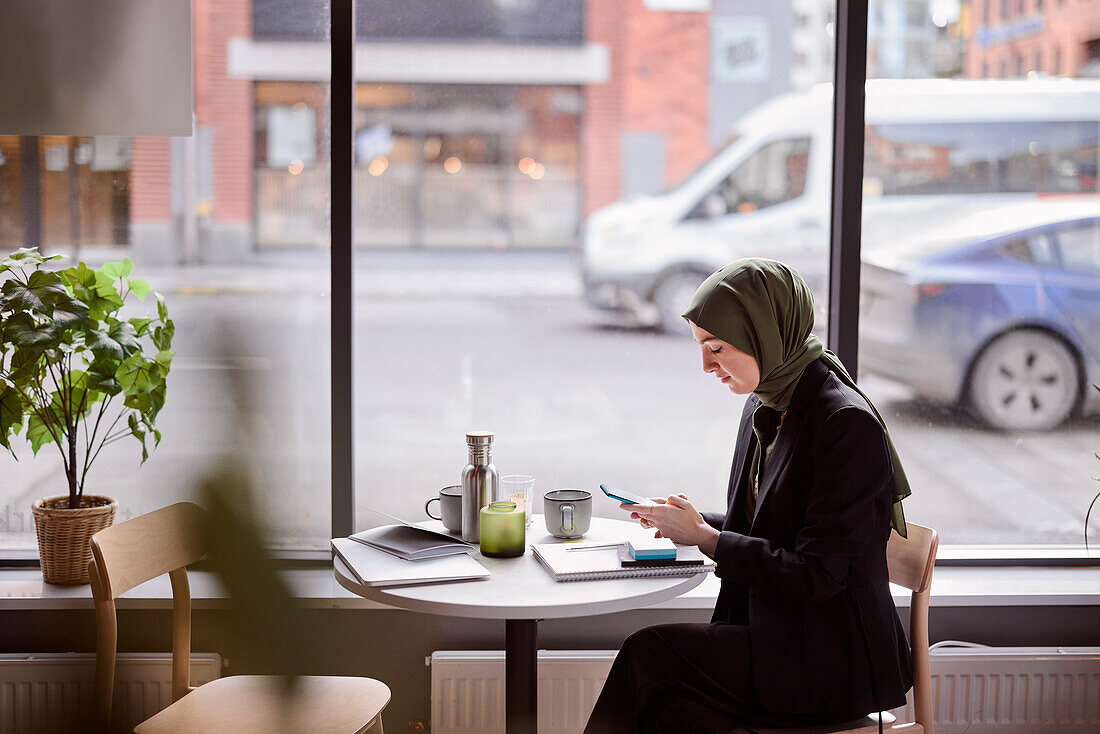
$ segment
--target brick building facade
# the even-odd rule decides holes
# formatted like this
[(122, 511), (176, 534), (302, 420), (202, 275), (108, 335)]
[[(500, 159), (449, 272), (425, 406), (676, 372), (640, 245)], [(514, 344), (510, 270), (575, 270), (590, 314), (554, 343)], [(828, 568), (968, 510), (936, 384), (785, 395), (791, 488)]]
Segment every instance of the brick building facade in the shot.
[(586, 40), (608, 47), (612, 72), (607, 82), (584, 87), (585, 113), (582, 129), (584, 208), (586, 214), (621, 197), (623, 135), (629, 133), (656, 133), (665, 141), (664, 185), (674, 184), (709, 155), (707, 127), (709, 116), (709, 13), (697, 12), (668, 12), (647, 10), (641, 0), (588, 0)]
[(969, 78), (1022, 78), (1033, 72), (1056, 76), (1095, 75), (1099, 70), (1089, 70), (1100, 58), (1100, 0), (971, 0), (970, 14), (973, 31), (968, 44), (964, 66), (965, 76)]
[[(658, 191), (677, 182), (712, 153), (716, 127), (725, 129), (736, 114), (735, 103), (757, 103), (712, 86), (712, 10), (669, 11), (653, 0), (560, 0), (547, 4), (504, 6), (482, 0), (458, 0), (442, 9), (430, 2), (397, 5), (379, 0), (358, 0), (358, 50), (376, 54), (377, 62), (357, 68), (356, 245), (390, 247), (572, 247), (585, 215), (624, 196)], [(269, 247), (314, 248), (327, 244), (327, 20), (322, 3), (275, 0), (195, 0), (193, 6), (195, 134), (189, 138), (127, 138), (111, 170), (96, 170), (97, 150), (120, 143), (90, 138), (41, 138), (29, 146), (14, 136), (0, 136), (0, 242), (66, 249), (69, 244), (124, 246), (141, 262), (237, 262)], [(390, 151), (361, 159), (360, 136), (392, 146)], [(41, 180), (38, 210), (27, 215), (27, 179)], [(290, 164), (273, 154), (298, 145), (316, 152)], [(461, 72), (440, 65), (440, 52), (460, 57)]]

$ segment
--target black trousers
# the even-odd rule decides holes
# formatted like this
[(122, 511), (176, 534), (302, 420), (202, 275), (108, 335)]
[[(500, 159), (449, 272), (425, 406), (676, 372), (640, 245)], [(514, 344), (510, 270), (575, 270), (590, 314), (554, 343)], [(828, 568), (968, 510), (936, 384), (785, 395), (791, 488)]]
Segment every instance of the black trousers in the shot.
[(856, 719), (865, 712), (839, 718), (811, 717), (768, 711), (759, 703), (753, 684), (748, 627), (718, 623), (660, 625), (645, 628), (631, 635), (624, 641), (585, 728), (585, 734), (725, 734), (738, 727), (823, 725)]

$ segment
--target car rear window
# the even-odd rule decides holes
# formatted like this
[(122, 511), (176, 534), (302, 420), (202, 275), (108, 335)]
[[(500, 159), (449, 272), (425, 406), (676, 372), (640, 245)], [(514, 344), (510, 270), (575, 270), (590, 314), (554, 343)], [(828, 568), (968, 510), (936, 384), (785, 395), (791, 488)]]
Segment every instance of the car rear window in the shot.
[(1084, 226), (1080, 226), (1064, 230), (1058, 233), (1058, 241), (1061, 252), (1063, 266), (1069, 271), (1091, 273), (1100, 273), (1100, 222), (1094, 222)]

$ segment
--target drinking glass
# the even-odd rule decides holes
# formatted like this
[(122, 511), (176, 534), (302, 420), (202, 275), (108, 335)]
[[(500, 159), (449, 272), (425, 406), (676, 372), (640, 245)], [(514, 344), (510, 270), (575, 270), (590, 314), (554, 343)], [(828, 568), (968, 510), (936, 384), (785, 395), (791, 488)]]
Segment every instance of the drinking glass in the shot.
[(518, 508), (523, 508), (525, 515), (525, 526), (530, 525), (532, 518), (532, 508), (535, 478), (530, 475), (515, 474), (517, 475), (507, 475), (500, 478), (501, 495), (498, 499), (515, 502)]

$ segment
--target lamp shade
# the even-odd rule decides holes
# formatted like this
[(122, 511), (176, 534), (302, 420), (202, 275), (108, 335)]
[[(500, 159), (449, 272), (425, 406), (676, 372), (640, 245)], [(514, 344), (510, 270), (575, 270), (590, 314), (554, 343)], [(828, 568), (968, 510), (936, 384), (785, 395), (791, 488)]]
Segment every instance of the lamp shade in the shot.
[(193, 82), (191, 0), (6, 0), (0, 31), (0, 127), (0, 134), (41, 135), (143, 135), (156, 136), (191, 135), (192, 127)]

